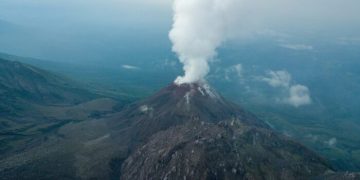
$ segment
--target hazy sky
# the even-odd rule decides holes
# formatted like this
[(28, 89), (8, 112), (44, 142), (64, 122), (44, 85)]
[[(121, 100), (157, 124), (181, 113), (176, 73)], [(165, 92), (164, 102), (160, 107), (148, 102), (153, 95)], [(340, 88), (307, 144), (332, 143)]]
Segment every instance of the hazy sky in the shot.
[[(0, 20), (12, 23), (22, 30), (20, 35), (13, 32), (5, 34), (0, 31), (0, 52), (4, 52), (56, 60), (73, 59), (101, 59), (103, 54), (113, 54), (126, 51), (126, 47), (137, 48), (147, 48), (146, 44), (162, 46), (169, 46), (167, 50), (171, 48), (168, 39), (168, 32), (171, 28), (172, 18), (172, 0), (167, 0), (43, 0), (0, 0)], [(234, 7), (233, 16), (237, 17), (232, 30), (237, 37), (246, 38), (259, 34), (276, 38), (283, 38), (295, 33), (300, 38), (312, 37), (325, 34), (332, 38), (355, 39), (360, 38), (360, 0), (239, 0), (239, 6)], [(0, 22), (0, 30), (5, 27)], [(136, 45), (143, 42), (144, 46)], [(92, 52), (86, 57), (86, 52)]]
[[(169, 4), (156, 0), (141, 1), (135, 0), (130, 1), (122, 0), (41, 0), (2, 0), (0, 3), (0, 19), (6, 20), (15, 23), (38, 27), (47, 27), (51, 26), (60, 27), (71, 25), (75, 26), (92, 25), (115, 26), (123, 26), (132, 25), (138, 23), (155, 23), (159, 25), (163, 24), (170, 19), (171, 11)], [(142, 24), (136, 24), (140, 26)]]
[[(109, 24), (119, 24), (140, 22), (145, 23), (157, 22), (162, 23), (169, 23), (169, 18), (171, 21), (172, 0), (134, 0), (130, 1), (126, 0), (0, 0), (0, 19), (39, 26), (43, 23), (55, 24), (55, 21), (62, 21), (56, 24), (76, 23)], [(234, 16), (239, 16), (239, 20), (250, 25), (267, 26), (286, 26), (295, 25), (295, 27), (304, 27), (308, 26), (313, 27), (333, 27), (340, 25), (344, 27), (360, 26), (360, 1), (356, 0), (256, 0), (239, 0), (239, 6), (236, 6), (237, 12)]]

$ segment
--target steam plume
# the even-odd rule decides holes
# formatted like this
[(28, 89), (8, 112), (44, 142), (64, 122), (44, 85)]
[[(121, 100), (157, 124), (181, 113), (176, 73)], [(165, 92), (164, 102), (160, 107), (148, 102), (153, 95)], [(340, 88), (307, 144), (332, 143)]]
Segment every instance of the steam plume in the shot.
[(202, 81), (209, 71), (209, 67), (208, 62), (216, 56), (216, 50), (226, 38), (226, 30), (230, 15), (227, 15), (227, 11), (234, 0), (175, 0), (173, 5), (174, 13), (174, 21), (172, 29), (169, 34), (169, 36), (173, 44), (173, 51), (178, 55), (180, 62), (184, 64), (183, 68), (185, 72), (184, 76), (178, 77), (175, 81), (176, 84), (190, 83)]

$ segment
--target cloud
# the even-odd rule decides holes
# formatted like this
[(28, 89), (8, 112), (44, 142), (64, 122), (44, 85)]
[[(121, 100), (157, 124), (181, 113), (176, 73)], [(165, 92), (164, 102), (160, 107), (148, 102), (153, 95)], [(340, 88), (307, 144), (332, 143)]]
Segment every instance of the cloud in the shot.
[(281, 32), (272, 30), (273, 29), (260, 29), (262, 30), (258, 30), (255, 32), (257, 36), (264, 37), (271, 37), (276, 38), (281, 40), (283, 39), (287, 39), (291, 37), (291, 35)]
[(293, 50), (304, 51), (305, 51), (308, 50), (306, 51), (314, 50), (313, 46), (304, 44), (283, 44), (279, 46), (281, 46), (281, 47)]
[(286, 100), (287, 103), (295, 107), (299, 107), (304, 105), (308, 105), (311, 104), (311, 100), (309, 92), (309, 90), (306, 86), (300, 85), (296, 84), (298, 85), (294, 85), (289, 88), (289, 96)]
[(270, 71), (266, 74), (268, 74), (268, 77), (263, 77), (262, 80), (268, 83), (270, 86), (275, 87), (285, 87), (285, 88), (289, 87), (291, 79), (291, 75), (286, 71), (282, 71), (284, 70), (280, 71)]
[(132, 70), (136, 70), (141, 69), (139, 67), (130, 65), (122, 65), (122, 68)]
[(333, 137), (334, 138), (332, 138), (327, 141), (325, 141), (325, 145), (326, 144), (331, 147), (334, 147), (336, 144), (337, 143), (337, 139)]
[(231, 68), (238, 76), (242, 76), (243, 68), (244, 67), (240, 64), (237, 64), (231, 67)]
[(319, 136), (318, 135), (308, 134), (307, 136), (306, 134), (306, 138), (310, 139), (311, 141), (316, 142), (319, 140)]
[(234, 79), (240, 79), (244, 76), (242, 75), (243, 73), (243, 66), (241, 64), (238, 64), (231, 66), (226, 69), (225, 70), (224, 74), (225, 80), (230, 81)]
[(165, 59), (164, 66), (167, 67), (176, 67), (177, 63), (175, 60), (173, 60)]
[(336, 41), (339, 44), (343, 45), (347, 45), (360, 44), (360, 37), (339, 37), (341, 38), (337, 38)]
[(308, 88), (306, 86), (298, 84), (292, 85), (291, 82), (292, 78), (290, 74), (286, 71), (282, 70), (283, 71), (270, 71), (267, 73), (268, 77), (262, 77), (261, 80), (268, 83), (271, 86), (275, 88), (281, 88), (288, 92), (288, 95), (280, 101), (290, 105), (291, 105), (295, 107), (298, 107), (311, 104), (312, 101), (310, 96), (310, 92)]

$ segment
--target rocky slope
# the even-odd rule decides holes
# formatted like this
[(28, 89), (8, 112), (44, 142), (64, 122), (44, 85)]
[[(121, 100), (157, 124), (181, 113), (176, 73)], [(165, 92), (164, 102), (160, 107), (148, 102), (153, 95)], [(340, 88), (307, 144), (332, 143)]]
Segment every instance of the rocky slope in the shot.
[(302, 145), (274, 132), (263, 122), (239, 107), (227, 101), (206, 85), (198, 84), (186, 84), (180, 86), (172, 85), (162, 90), (154, 96), (135, 105), (138, 109), (136, 114), (134, 106), (126, 112), (131, 123), (134, 138), (141, 137), (145, 142), (134, 151), (122, 166), (122, 174), (121, 179), (300, 179), (304, 179), (323, 175), (332, 172), (331, 166), (323, 159)]
[(327, 162), (308, 149), (293, 141), (279, 135), (267, 129), (246, 125), (235, 119), (230, 121), (223, 121), (216, 124), (201, 122), (195, 120), (180, 126), (174, 127), (162, 132), (156, 134), (150, 138), (150, 141), (135, 151), (126, 161), (123, 166), (122, 173), (122, 179), (298, 179), (300, 178), (305, 179), (331, 172), (331, 168)]
[(185, 84), (180, 86), (172, 84), (165, 88), (164, 88), (150, 97), (142, 101), (133, 104), (124, 110), (115, 118), (111, 121), (116, 131), (116, 127), (130, 126), (131, 130), (131, 133), (134, 140), (144, 141), (153, 134), (159, 131), (168, 129), (170, 127), (183, 124), (190, 120), (195, 118), (201, 121), (214, 123), (235, 118), (246, 124), (267, 128), (267, 125), (250, 113), (247, 112), (238, 106), (226, 100), (215, 91), (205, 84)]

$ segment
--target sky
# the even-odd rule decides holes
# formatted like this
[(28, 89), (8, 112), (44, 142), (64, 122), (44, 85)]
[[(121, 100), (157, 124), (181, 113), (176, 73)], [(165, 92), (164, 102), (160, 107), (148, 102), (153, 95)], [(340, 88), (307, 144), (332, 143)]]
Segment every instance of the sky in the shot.
[[(172, 0), (50, 0), (0, 0), (0, 52), (61, 61), (98, 61), (104, 58), (125, 56), (126, 52), (137, 48), (144, 53), (148, 53), (143, 49), (148, 47), (150, 51), (156, 51), (156, 48), (166, 49), (167, 52), (171, 52), (171, 45), (168, 35), (172, 22)], [(357, 41), (360, 37), (360, 1), (354, 0), (239, 0), (239, 4), (232, 9), (232, 16), (236, 17), (231, 28), (235, 41), (247, 41), (267, 37), (273, 38), (281, 42), (286, 38), (292, 37), (314, 39), (319, 38), (340, 39), (344, 41)], [(283, 46), (295, 48), (310, 48), (310, 45), (300, 43), (284, 42)], [(1, 31), (9, 25), (13, 26), (10, 33)]]
[[(0, 33), (0, 51), (6, 53), (43, 59), (47, 60), (77, 62), (90, 62), (106, 60), (112, 58), (116, 59), (129, 56), (134, 53), (135, 48), (141, 54), (145, 54), (151, 51), (160, 54), (155, 48), (161, 44), (162, 48), (170, 46), (167, 34), (171, 26), (171, 5), (158, 0), (144, 1), (106, 0), (34, 0), (2, 0), (0, 3), (0, 32), (4, 25), (13, 25), (9, 32)], [(7, 22), (1, 24), (1, 20)]]
[(79, 27), (87, 25), (112, 27), (127, 26), (149, 26), (149, 22), (155, 25), (164, 26), (167, 21), (171, 20), (171, 5), (160, 0), (139, 1), (139, 0), (132, 1), (118, 0), (54, 0), (50, 1), (46, 0), (2, 0), (0, 3), (0, 19), (1, 19), (27, 26), (46, 28), (61, 28), (69, 26)]

